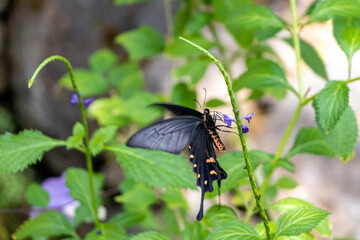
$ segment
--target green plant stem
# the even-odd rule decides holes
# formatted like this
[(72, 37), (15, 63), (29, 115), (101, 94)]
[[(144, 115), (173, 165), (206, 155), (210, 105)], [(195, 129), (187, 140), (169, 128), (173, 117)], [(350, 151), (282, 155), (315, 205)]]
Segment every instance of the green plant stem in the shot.
[(66, 65), (71, 81), (74, 91), (77, 96), (79, 101), (79, 105), (81, 113), (83, 126), (85, 131), (85, 154), (88, 173), (89, 178), (89, 182), (92, 200), (93, 209), (94, 213), (95, 224), (98, 229), (100, 227), (100, 223), (98, 218), (96, 198), (95, 195), (93, 179), (93, 167), (91, 154), (89, 146), (89, 133), (88, 126), (86, 118), (86, 113), (84, 104), (79, 91), (75, 82), (74, 76), (71, 64), (67, 59), (63, 57), (58, 55), (54, 55), (44, 60), (38, 67), (30, 79), (28, 83), (28, 87), (30, 88), (34, 82), (36, 77), (43, 67), (49, 63), (55, 60), (62, 61)]
[[(259, 190), (259, 194), (263, 194), (270, 181), (273, 174), (278, 165), (279, 160), (290, 135), (296, 123), (301, 112), (302, 108), (305, 105), (302, 103), (300, 101), (294, 113), (286, 130), (281, 141), (276, 153), (271, 163), (271, 168), (266, 177)], [(249, 222), (254, 212), (255, 205), (253, 202), (252, 204), (247, 212), (245, 219), (246, 222)]]
[(174, 34), (173, 23), (173, 18), (171, 6), (171, 0), (163, 0), (164, 5), (165, 19), (166, 24), (167, 28), (167, 37), (168, 41)]
[(229, 77), (222, 64), (209, 52), (204, 49), (198, 45), (184, 38), (178, 37), (182, 40), (188, 43), (196, 48), (205, 54), (217, 65), (225, 80), (227, 86), (230, 99), (234, 114), (236, 119), (236, 123), (243, 151), (246, 167), (248, 173), (249, 179), (258, 210), (260, 214), (266, 231), (267, 239), (270, 240), (270, 232), (269, 223), (266, 214), (262, 205), (260, 195), (259, 195), (255, 180), (253, 173), (252, 166), (251, 166), (248, 152), (244, 135), (242, 132), (241, 122), (241, 118), (239, 116), (238, 108), (236, 99), (234, 93), (232, 89), (232, 85)]
[(356, 78), (350, 79), (345, 82), (349, 83), (354, 82), (360, 80), (360, 77), (358, 77)]
[(299, 32), (297, 19), (296, 8), (296, 0), (289, 0), (290, 2), (291, 11), (292, 19), (292, 29), (293, 27), (292, 35), (294, 46), (296, 58), (297, 74), (298, 83), (299, 89), (299, 93), (300, 101), (302, 101), (304, 92), (303, 87), (303, 85), (301, 73), (301, 54), (299, 37), (298, 32)]

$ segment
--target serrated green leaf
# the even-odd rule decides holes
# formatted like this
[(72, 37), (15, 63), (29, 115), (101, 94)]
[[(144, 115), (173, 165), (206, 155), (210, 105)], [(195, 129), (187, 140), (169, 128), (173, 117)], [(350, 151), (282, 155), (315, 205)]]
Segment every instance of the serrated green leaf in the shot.
[(116, 87), (119, 94), (123, 99), (127, 99), (139, 91), (144, 88), (144, 82), (143, 75), (137, 63), (124, 63), (123, 65), (117, 66), (113, 68), (109, 71), (109, 78), (112, 84)]
[[(107, 81), (105, 81), (104, 76), (98, 72), (92, 70), (82, 69), (77, 69), (73, 71), (75, 81), (78, 88), (81, 93), (83, 98), (91, 97), (92, 96), (102, 94), (107, 92), (108, 88)], [(59, 80), (61, 85), (66, 87), (70, 89), (73, 89), (69, 74), (66, 74)]]
[(171, 240), (170, 237), (164, 235), (157, 232), (151, 231), (146, 232), (140, 233), (129, 239), (132, 240)]
[(360, 0), (321, 0), (316, 3), (316, 5), (312, 8), (310, 16), (307, 22), (307, 24), (317, 21), (323, 21), (339, 17), (358, 17), (360, 10)]
[(188, 85), (184, 83), (179, 83), (173, 87), (171, 97), (171, 101), (172, 103), (188, 107), (194, 109), (196, 108), (196, 101), (192, 100), (195, 99), (196, 99), (196, 91), (192, 89), (190, 89)]
[(121, 127), (126, 126), (130, 121), (129, 117), (126, 110), (125, 103), (122, 99), (117, 96), (114, 96), (110, 98), (104, 98), (95, 100), (88, 108), (88, 112), (89, 116), (96, 119), (100, 125), (104, 126), (107, 125), (113, 125)]
[(249, 4), (232, 12), (230, 16), (226, 19), (227, 23), (233, 25), (242, 26), (246, 29), (262, 29), (267, 28), (280, 29), (286, 26), (285, 22), (274, 14), (274, 12), (269, 8), (263, 5)]
[(53, 139), (47, 136), (43, 135), (40, 131), (34, 130), (25, 130), (17, 134), (6, 133), (0, 136), (0, 172), (7, 173), (13, 172), (14, 173), (23, 170), (30, 165), (34, 164), (38, 161), (40, 161), (44, 153), (56, 147), (65, 145), (64, 141)]
[(345, 81), (331, 81), (326, 84), (325, 88), (320, 91), (315, 102), (316, 106), (316, 117), (318, 120), (318, 124), (323, 131), (327, 133), (334, 128), (343, 113), (348, 106), (349, 100), (349, 89)]
[(227, 104), (223, 101), (219, 99), (211, 99), (205, 103), (205, 106), (211, 108), (212, 108), (223, 106)]
[[(174, 57), (182, 57), (195, 56), (202, 55), (202, 52), (201, 52), (189, 44), (185, 42), (178, 38), (174, 38), (167, 46), (166, 49), (166, 53), (171, 56)], [(207, 50), (214, 46), (214, 43), (210, 41), (202, 36), (197, 34), (194, 34), (189, 36), (185, 36), (187, 39), (197, 44)]]
[(228, 152), (230, 153), (225, 153), (220, 156), (218, 160), (223, 169), (227, 172), (228, 176), (228, 178), (224, 181), (222, 181), (222, 185), (220, 189), (222, 193), (226, 193), (228, 191), (233, 188), (235, 188), (238, 186), (238, 182), (247, 177), (247, 171), (244, 169), (245, 165), (243, 154), (242, 152)]
[(110, 219), (109, 219), (108, 223), (110, 223), (114, 225), (116, 225), (120, 228), (124, 228), (125, 229), (133, 227), (140, 224), (146, 217), (147, 216), (146, 213), (139, 210), (140, 211), (127, 211), (117, 214)]
[(225, 206), (221, 206), (219, 210), (219, 206), (212, 206), (211, 208), (207, 210), (205, 215), (203, 221), (208, 227), (213, 227), (220, 226), (227, 223), (238, 219), (235, 212), (229, 207)]
[(115, 42), (123, 45), (129, 54), (131, 60), (135, 61), (150, 58), (155, 56), (159, 54), (163, 51), (164, 47), (164, 39), (161, 33), (155, 29), (147, 25), (143, 25), (136, 29), (128, 31), (119, 35), (115, 38)]
[(290, 197), (288, 198), (282, 199), (271, 205), (270, 206), (271, 209), (274, 209), (283, 213), (295, 208), (302, 207), (315, 207), (313, 204), (301, 199), (295, 198), (294, 197)]
[[(90, 187), (88, 174), (85, 170), (77, 168), (69, 168), (66, 173), (66, 177), (65, 179), (66, 185), (69, 189), (69, 193), (71, 197), (75, 200), (79, 201), (80, 203), (88, 208), (88, 212), (91, 213), (92, 219), (95, 220), (95, 214), (92, 203)], [(97, 174), (93, 179), (96, 202), (98, 206), (101, 204), (100, 198), (100, 190), (102, 185), (103, 179), (102, 175)]]
[(186, 200), (183, 195), (179, 190), (175, 189), (169, 189), (164, 192), (163, 192), (161, 197), (164, 202), (166, 203), (169, 208), (189, 208), (189, 206)]
[(308, 127), (300, 129), (296, 136), (294, 143), (290, 150), (287, 154), (286, 157), (291, 157), (297, 154), (302, 153), (309, 153), (317, 155), (324, 155), (330, 157), (334, 157), (334, 153), (325, 140), (321, 132), (318, 128), (314, 127)]
[(91, 222), (92, 218), (91, 212), (89, 210), (88, 206), (87, 206), (83, 204), (79, 204), (81, 205), (77, 207), (75, 211), (75, 216), (72, 222), (72, 224), (75, 228), (76, 227), (80, 224), (85, 221), (87, 222)]
[[(326, 80), (328, 80), (328, 78), (325, 66), (322, 60), (316, 50), (308, 43), (302, 39), (300, 39), (300, 42), (301, 56), (305, 62), (314, 72), (315, 73)], [(293, 42), (291, 38), (282, 39), (290, 45), (293, 46)]]
[(199, 82), (204, 75), (208, 66), (210, 62), (206, 59), (193, 59), (195, 60), (190, 60), (185, 62), (185, 64), (175, 69), (174, 73), (175, 77), (180, 78), (180, 77), (189, 76), (190, 78), (191, 83), (195, 85)]
[(116, 134), (117, 128), (116, 126), (108, 126), (96, 130), (96, 131), (93, 135), (90, 140), (89, 145), (92, 155), (96, 155), (103, 149), (104, 145), (114, 138)]
[(66, 141), (66, 147), (67, 149), (76, 148), (80, 148), (84, 146), (83, 139), (85, 135), (85, 131), (83, 126), (80, 122), (76, 122), (72, 130), (73, 136), (70, 136)]
[(66, 217), (57, 211), (48, 211), (39, 214), (38, 216), (25, 222), (14, 234), (14, 239), (21, 239), (34, 236), (40, 237), (61, 236), (72, 236), (78, 239), (78, 237), (75, 231)]
[(212, 0), (212, 4), (215, 11), (215, 14), (218, 20), (224, 22), (229, 17), (229, 13), (236, 11), (238, 9), (245, 7), (245, 6), (253, 3), (253, 1), (251, 0), (241, 0), (243, 1), (235, 0)]
[(292, 178), (287, 176), (285, 176), (280, 178), (276, 181), (275, 185), (278, 187), (286, 189), (290, 189), (294, 188), (298, 185), (295, 179)]
[(341, 158), (342, 160), (346, 162), (354, 156), (354, 150), (358, 135), (358, 129), (357, 122), (355, 114), (350, 106), (348, 106), (341, 116), (339, 120), (333, 129), (328, 134), (324, 133), (324, 137), (335, 154)]
[(114, 4), (117, 5), (133, 4), (134, 3), (143, 2), (150, 1), (148, 0), (114, 0)]
[(84, 240), (108, 240), (123, 239), (127, 239), (127, 236), (125, 230), (116, 225), (108, 223), (101, 223), (99, 228), (95, 229), (90, 232), (85, 236)]
[(331, 238), (332, 234), (331, 225), (329, 218), (324, 218), (316, 227), (316, 232), (322, 237)]
[(225, 240), (260, 240), (260, 236), (257, 233), (252, 226), (247, 223), (239, 221), (233, 221), (223, 225), (214, 228), (213, 232), (209, 234), (206, 240), (216, 240), (220, 239)]
[(159, 188), (167, 188), (171, 187), (180, 188), (190, 188), (195, 189), (195, 177), (187, 160), (181, 156), (160, 151), (140, 149), (131, 148), (124, 146), (114, 146), (106, 148), (115, 153), (118, 161), (124, 170), (126, 176), (144, 184), (149, 186), (153, 186)]
[(312, 234), (308, 233), (303, 233), (297, 236), (280, 236), (275, 239), (276, 240), (316, 240), (316, 239)]
[(49, 201), (49, 193), (45, 190), (42, 187), (42, 186), (36, 183), (30, 183), (27, 188), (25, 196), (26, 196), (26, 200), (33, 206), (41, 207), (45, 207), (48, 205)]
[(302, 233), (308, 232), (317, 226), (317, 224), (330, 214), (330, 213), (324, 210), (318, 208), (312, 207), (299, 207), (290, 210), (281, 215), (276, 224), (276, 233), (275, 238), (279, 236), (296, 236)]
[[(356, 18), (349, 18), (348, 16), (343, 18), (335, 18), (333, 21), (333, 34), (338, 44), (342, 50), (346, 54), (350, 67), (351, 67), (352, 58), (355, 53), (360, 49), (360, 20), (358, 12)], [(360, 10), (360, 0), (358, 3), (359, 12)]]
[(89, 64), (92, 69), (98, 72), (102, 73), (110, 69), (117, 61), (117, 57), (114, 53), (114, 52), (109, 49), (105, 49), (107, 48), (103, 49), (100, 49), (90, 56), (89, 60)]
[(261, 89), (265, 87), (279, 87), (290, 88), (285, 75), (281, 67), (276, 63), (266, 59), (258, 59), (253, 61), (246, 72), (236, 79), (235, 79), (233, 83), (233, 88), (235, 92), (243, 88), (257, 89)]

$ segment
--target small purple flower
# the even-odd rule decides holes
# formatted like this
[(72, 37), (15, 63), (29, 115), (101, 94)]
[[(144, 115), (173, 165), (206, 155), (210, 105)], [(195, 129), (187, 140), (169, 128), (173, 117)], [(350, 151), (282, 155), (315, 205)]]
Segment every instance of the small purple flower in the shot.
[(247, 123), (250, 123), (250, 121), (254, 114), (252, 113), (251, 113), (247, 115), (241, 118), (242, 119), (244, 119), (249, 122)]
[(236, 121), (228, 116), (229, 115), (223, 114), (224, 119), (223, 120), (224, 123), (227, 124), (227, 127), (230, 127), (233, 121), (235, 124)]
[[(78, 105), (79, 103), (78, 97), (77, 96), (75, 92), (72, 95), (71, 100), (72, 101), (70, 101), (73, 106)], [(85, 107), (88, 108), (89, 106), (95, 99), (93, 96), (92, 98), (84, 99), (83, 100)], [(81, 93), (80, 94), (81, 96)]]
[[(43, 189), (49, 193), (49, 201), (47, 209), (51, 209), (58, 210), (64, 214), (71, 221), (74, 217), (76, 208), (81, 204), (77, 201), (73, 200), (69, 193), (69, 189), (65, 184), (65, 174), (63, 174), (59, 177), (51, 177), (46, 179), (42, 184)], [(33, 218), (46, 209), (40, 208), (35, 206), (30, 213), (30, 217)]]
[(249, 132), (249, 127), (245, 125), (241, 125), (242, 129), (242, 133), (244, 133), (244, 134)]

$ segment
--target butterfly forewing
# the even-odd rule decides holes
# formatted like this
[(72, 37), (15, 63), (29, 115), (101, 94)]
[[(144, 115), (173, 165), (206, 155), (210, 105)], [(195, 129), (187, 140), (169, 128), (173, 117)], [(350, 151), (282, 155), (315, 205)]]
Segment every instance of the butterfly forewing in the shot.
[(177, 154), (183, 151), (189, 141), (190, 136), (194, 130), (197, 125), (201, 123), (198, 117), (190, 116), (179, 116), (177, 117), (171, 118), (154, 124), (142, 129), (133, 135), (127, 142), (127, 146), (132, 147), (144, 148), (151, 149), (160, 150), (168, 152)]

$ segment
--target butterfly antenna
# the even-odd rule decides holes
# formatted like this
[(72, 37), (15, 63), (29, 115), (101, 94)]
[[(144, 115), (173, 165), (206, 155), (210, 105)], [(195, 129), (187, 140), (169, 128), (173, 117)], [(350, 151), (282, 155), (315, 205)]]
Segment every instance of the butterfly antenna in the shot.
[(205, 108), (206, 97), (207, 99), (207, 93), (206, 88), (203, 88), (204, 92), (205, 92), (205, 96), (203, 105)]
[(200, 103), (195, 99), (193, 99), (195, 102), (196, 100), (196, 102), (202, 111), (203, 110), (204, 110)]

